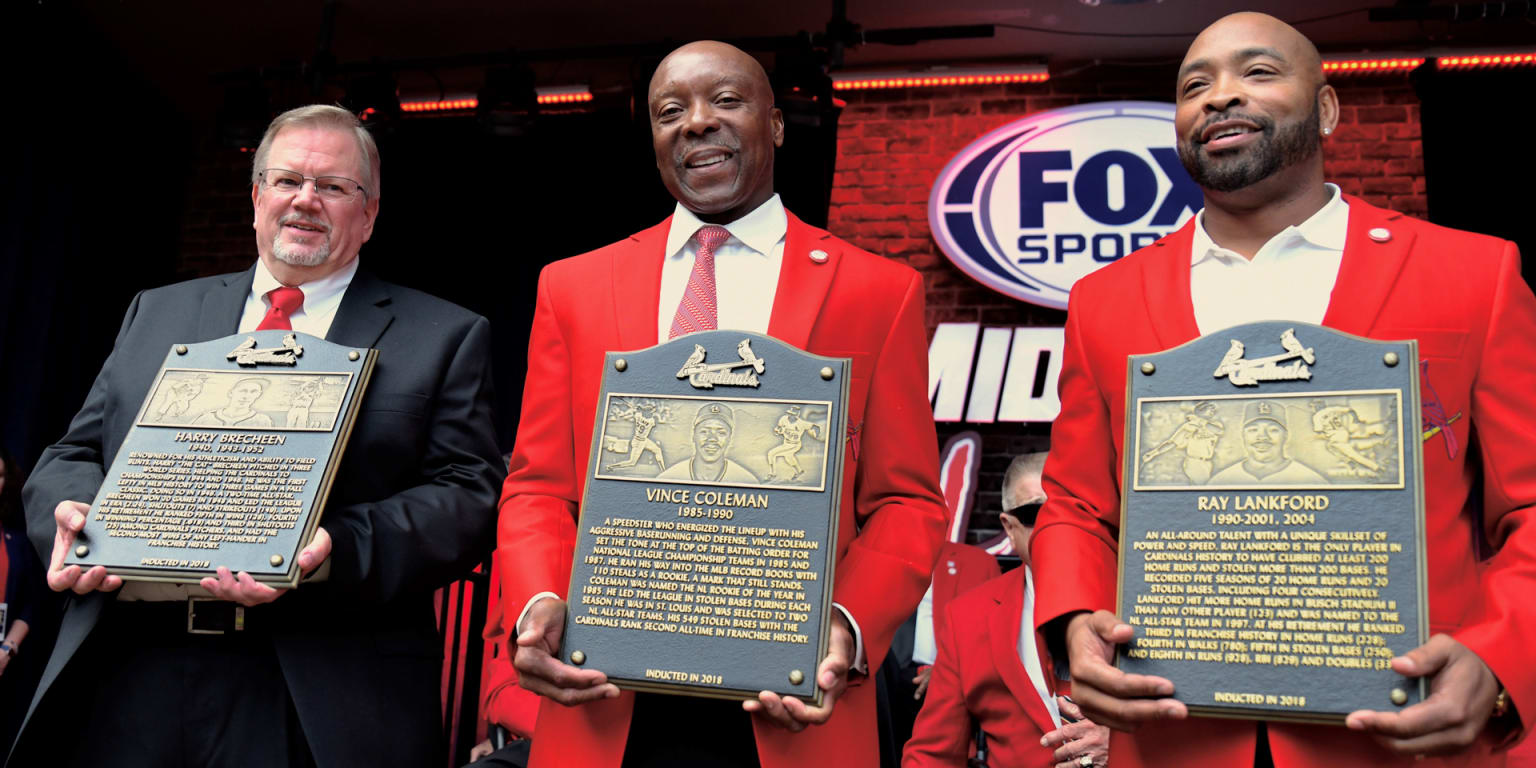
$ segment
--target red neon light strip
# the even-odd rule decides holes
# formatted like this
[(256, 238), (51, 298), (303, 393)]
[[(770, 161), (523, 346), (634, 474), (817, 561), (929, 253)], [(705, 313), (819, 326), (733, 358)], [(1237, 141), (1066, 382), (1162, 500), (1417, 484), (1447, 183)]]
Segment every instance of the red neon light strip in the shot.
[(401, 101), (401, 111), (410, 113), (421, 112), (467, 110), (475, 109), (478, 104), (477, 99), (471, 98), (437, 101), (419, 101), (413, 102)]
[(1437, 61), (1437, 67), (1451, 69), (1482, 68), (1520, 66), (1531, 66), (1536, 65), (1536, 53), (1518, 54), (1479, 55), (1456, 57), (1440, 57)]
[(578, 92), (570, 92), (547, 94), (540, 94), (537, 98), (539, 104), (562, 104), (588, 102), (592, 101), (594, 97), (590, 92), (584, 91)]
[(1424, 58), (1414, 58), (1336, 60), (1324, 61), (1322, 66), (1325, 73), (1336, 74), (1360, 74), (1405, 71), (1410, 71), (1423, 64)]
[(883, 89), (940, 86), (964, 86), (1015, 83), (1035, 83), (1044, 82), (1049, 79), (1049, 73), (1013, 73), (986, 75), (961, 75), (880, 78), (834, 81), (834, 90), (846, 90)]
[[(475, 110), (478, 106), (478, 98), (464, 98), (438, 101), (405, 101), (401, 103), (401, 111), (409, 113)], [(593, 101), (594, 95), (584, 90), (537, 95), (537, 102), (542, 105), (582, 103)]]

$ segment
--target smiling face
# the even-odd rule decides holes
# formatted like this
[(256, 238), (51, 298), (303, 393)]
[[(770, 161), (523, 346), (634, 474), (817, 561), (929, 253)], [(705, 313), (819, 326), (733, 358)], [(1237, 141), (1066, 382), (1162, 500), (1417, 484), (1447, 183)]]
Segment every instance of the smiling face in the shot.
[(1319, 56), (1309, 41), (1283, 22), (1263, 14), (1239, 13), (1223, 18), (1203, 31), (1190, 47), (1179, 73), (1175, 124), (1178, 153), (1189, 175), (1204, 189), (1228, 193), (1248, 187), (1292, 169), (1321, 173), (1321, 130), (1337, 123), (1337, 99), (1331, 87), (1324, 84)]
[(1250, 459), (1261, 464), (1271, 464), (1285, 460), (1284, 447), (1287, 435), (1286, 429), (1278, 423), (1269, 419), (1258, 419), (1248, 423), (1244, 428), (1243, 435), (1246, 450)]
[[(377, 197), (360, 194), (351, 201), (326, 202), (315, 193), (313, 183), (306, 181), (297, 193), (283, 193), (260, 182), (253, 185), (252, 197), (258, 253), (270, 272), (285, 284), (296, 285), (330, 275), (351, 263), (371, 234), (378, 207)], [(283, 130), (273, 139), (266, 161), (267, 167), (291, 170), (308, 177), (339, 176), (354, 180), (365, 179), (364, 159), (355, 137), (343, 130), (298, 126)]]
[(773, 93), (765, 72), (756, 60), (733, 46), (712, 42), (697, 42), (681, 47), (664, 59), (650, 82), (648, 104), (656, 162), (664, 185), (678, 202), (707, 222), (727, 224), (758, 207), (772, 196), (774, 149), (783, 143), (783, 115), (773, 105)]
[(729, 445), (731, 436), (731, 428), (724, 421), (714, 418), (707, 418), (695, 426), (694, 431), (695, 455), (698, 459), (711, 464), (722, 460)]

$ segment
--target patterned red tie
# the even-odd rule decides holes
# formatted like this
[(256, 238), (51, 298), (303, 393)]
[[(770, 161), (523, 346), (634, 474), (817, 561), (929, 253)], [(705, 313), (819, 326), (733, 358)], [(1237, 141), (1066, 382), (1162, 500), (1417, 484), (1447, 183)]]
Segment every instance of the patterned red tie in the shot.
[(290, 319), (293, 313), (302, 308), (304, 297), (302, 290), (297, 287), (281, 286), (266, 293), (270, 308), (255, 330), (292, 330)]
[(669, 339), (696, 331), (713, 330), (717, 328), (717, 304), (715, 270), (715, 250), (730, 237), (729, 231), (722, 226), (710, 225), (698, 229), (693, 238), (698, 244), (694, 265), (669, 331)]

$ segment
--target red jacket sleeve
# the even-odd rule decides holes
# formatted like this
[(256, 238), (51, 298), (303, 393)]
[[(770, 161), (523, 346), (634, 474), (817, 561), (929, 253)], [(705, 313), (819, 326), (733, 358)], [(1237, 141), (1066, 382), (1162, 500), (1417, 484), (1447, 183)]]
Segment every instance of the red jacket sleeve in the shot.
[(1036, 592), (1035, 621), (1037, 626), (1074, 611), (1115, 610), (1115, 581), (1120, 508), (1118, 468), (1110, 410), (1090, 364), (1083, 325), (1084, 303), (1091, 302), (1081, 282), (1070, 297), (1063, 362), (1058, 384), (1061, 411), (1052, 428), (1052, 444), (1041, 481), (1047, 498), (1030, 542), (1031, 567), (1040, 585)]
[(1533, 397), (1536, 393), (1536, 299), (1521, 276), (1519, 252), (1513, 243), (1506, 243), (1492, 300), (1487, 332), (1472, 391), (1472, 420), (1483, 469), (1483, 515), (1485, 532), (1496, 552), (1484, 565), (1478, 609), (1470, 613), (1454, 637), (1487, 663), (1510, 693), (1527, 729), (1536, 715), (1536, 671), (1529, 662), (1528, 639), (1536, 635), (1536, 613), (1529, 596), (1536, 591), (1536, 432)]
[(508, 614), (515, 620), (531, 597), (545, 591), (565, 596), (576, 537), (576, 519), (581, 479), (574, 474), (576, 448), (572, 431), (571, 360), (552, 294), (552, 267), (546, 267), (541, 274), (529, 343), (528, 363), (518, 434), (500, 501), (497, 544), (499, 552), (513, 553), (507, 567), (502, 568), (502, 597)]

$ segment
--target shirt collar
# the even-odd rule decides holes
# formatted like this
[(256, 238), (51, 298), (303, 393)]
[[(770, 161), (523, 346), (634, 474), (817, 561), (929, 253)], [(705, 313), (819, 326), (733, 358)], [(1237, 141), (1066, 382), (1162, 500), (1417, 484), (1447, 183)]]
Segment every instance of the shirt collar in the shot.
[[(354, 258), (347, 266), (325, 277), (298, 285), (304, 293), (304, 306), (306, 313), (311, 313), (313, 308), (327, 303), (340, 297), (346, 290), (358, 270), (359, 259)], [(252, 288), (252, 297), (259, 301), (264, 299), (266, 294), (282, 285), (270, 272), (263, 261), (259, 257), (256, 262)]]
[[(1301, 224), (1288, 227), (1275, 235), (1270, 241), (1287, 236), (1293, 232), (1315, 247), (1336, 251), (1343, 251), (1347, 239), (1348, 205), (1343, 199), (1339, 187), (1331, 183), (1326, 183), (1332, 197), (1326, 204)], [(1193, 217), (1195, 222), (1191, 250), (1191, 266), (1210, 258), (1219, 258), (1234, 252), (1215, 244), (1203, 227), (1203, 209)]]
[[(757, 208), (734, 221), (724, 225), (734, 239), (754, 251), (765, 256), (771, 255), (773, 248), (785, 237), (787, 230), (787, 216), (779, 196), (775, 194)], [(679, 202), (675, 208), (666, 244), (665, 255), (669, 258), (679, 255), (700, 227), (707, 225)]]

